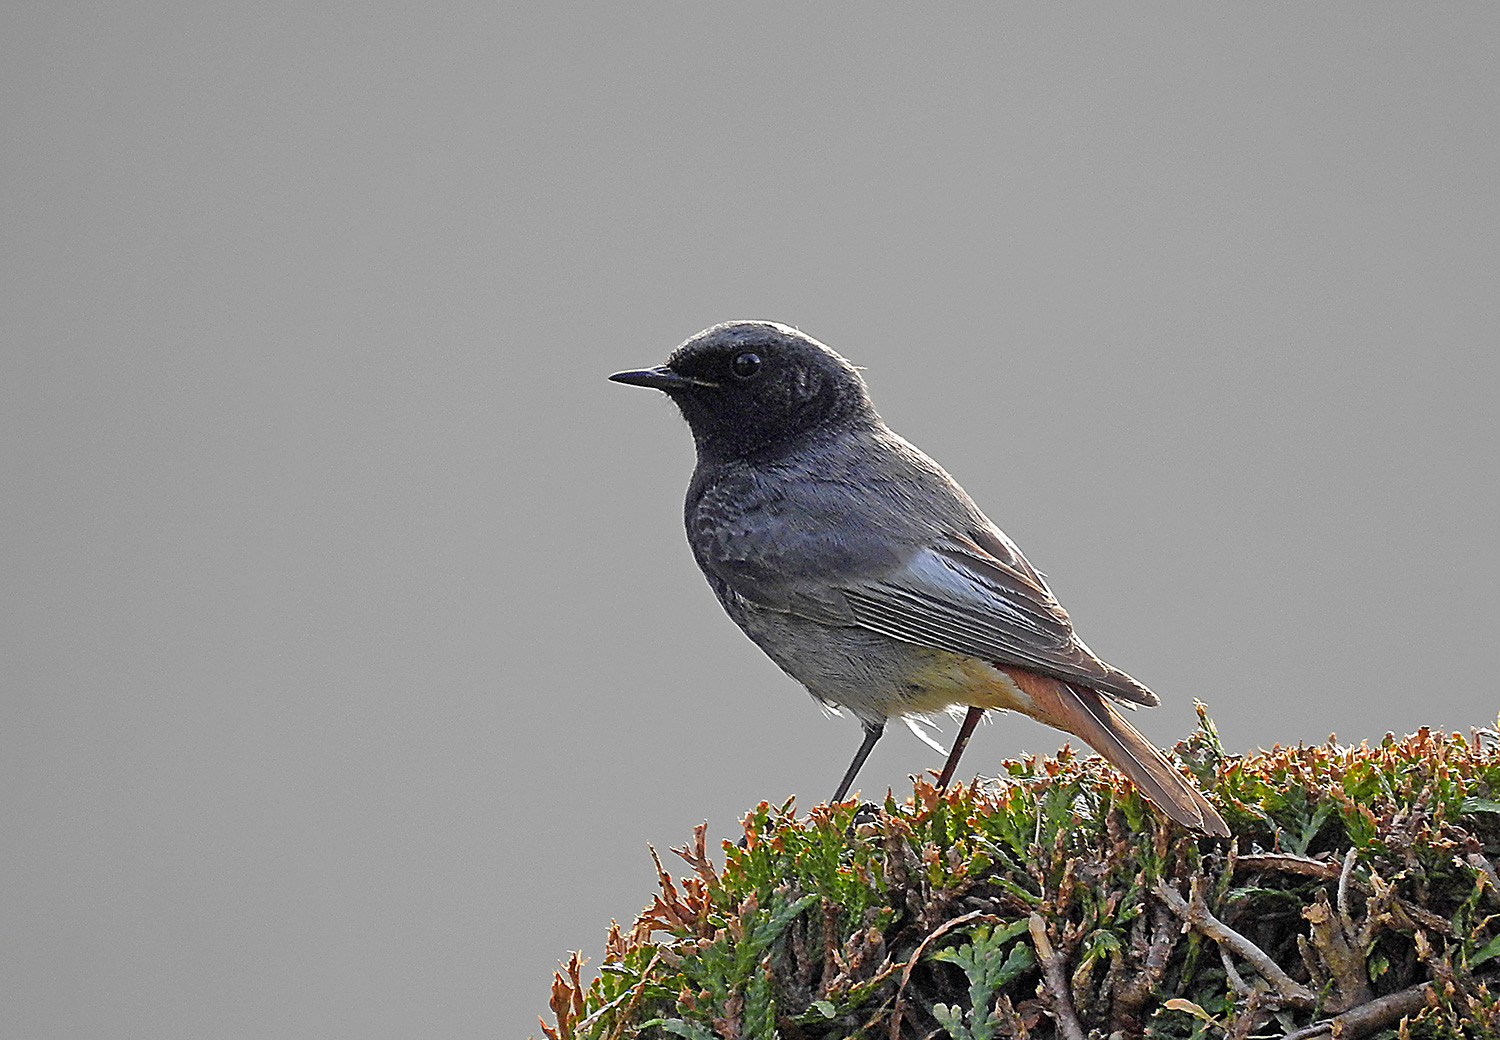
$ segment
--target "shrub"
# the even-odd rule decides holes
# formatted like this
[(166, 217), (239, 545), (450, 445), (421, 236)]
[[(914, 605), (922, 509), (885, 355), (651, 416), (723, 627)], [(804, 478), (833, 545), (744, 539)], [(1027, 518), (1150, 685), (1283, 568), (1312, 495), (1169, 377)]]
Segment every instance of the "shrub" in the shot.
[(941, 792), (920, 778), (902, 803), (817, 805), (799, 820), (792, 804), (758, 806), (743, 819), (743, 840), (723, 845), (724, 866), (712, 863), (702, 825), (678, 854), (693, 868), (690, 876), (675, 881), (657, 859), (660, 890), (627, 933), (612, 924), (598, 977), (585, 985), (576, 952), (554, 979), (548, 1040), (684, 1037), (693, 1040), (885, 1038), (1284, 1037), (1500, 1037), (1500, 882), (1493, 864), (1500, 851), (1500, 757), (1490, 730), (1443, 736), (1428, 731), (1355, 749), (1330, 743), (1228, 757), (1200, 705), (1198, 731), (1175, 752), (1235, 831), (1232, 842), (1192, 834), (1160, 816), (1102, 759), (1072, 755), (1005, 762), (1003, 777)]

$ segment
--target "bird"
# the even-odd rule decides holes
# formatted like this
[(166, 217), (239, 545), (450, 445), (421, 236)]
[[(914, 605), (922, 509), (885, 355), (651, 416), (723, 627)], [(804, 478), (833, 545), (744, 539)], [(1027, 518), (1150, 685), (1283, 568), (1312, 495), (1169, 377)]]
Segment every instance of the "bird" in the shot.
[(921, 719), (943, 711), (967, 711), (937, 786), (947, 787), (974, 726), (987, 710), (1014, 710), (1081, 739), (1122, 772), (1147, 799), (1178, 824), (1210, 835), (1229, 836), (1230, 830), (1209, 800), (1121, 715), (1115, 704), (1156, 706), (1160, 698), (1143, 684), (1096, 656), (1080, 638), (1041, 573), (938, 463), (889, 428), (877, 413), (860, 370), (827, 346), (793, 327), (770, 321), (732, 321), (713, 326), (684, 341), (661, 366), (612, 374), (614, 382), (661, 390), (678, 407), (694, 438), (696, 459), (683, 510), (690, 551), (727, 614), (775, 663), (833, 712), (849, 711), (862, 724), (863, 740), (830, 801), (842, 802), (890, 718)]

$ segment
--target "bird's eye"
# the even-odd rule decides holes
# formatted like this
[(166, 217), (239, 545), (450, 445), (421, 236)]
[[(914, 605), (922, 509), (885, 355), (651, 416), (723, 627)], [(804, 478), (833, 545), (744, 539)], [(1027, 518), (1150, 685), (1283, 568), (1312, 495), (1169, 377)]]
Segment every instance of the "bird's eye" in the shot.
[(734, 357), (729, 366), (734, 376), (741, 379), (748, 379), (753, 377), (759, 372), (762, 362), (760, 356), (752, 352), (742, 352)]

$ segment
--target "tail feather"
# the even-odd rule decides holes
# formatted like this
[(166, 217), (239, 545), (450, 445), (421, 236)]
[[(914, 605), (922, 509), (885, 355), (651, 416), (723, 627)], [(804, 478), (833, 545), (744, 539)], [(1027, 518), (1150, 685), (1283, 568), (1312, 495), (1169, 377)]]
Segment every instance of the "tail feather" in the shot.
[(1127, 776), (1148, 799), (1175, 821), (1192, 829), (1223, 837), (1231, 836), (1227, 824), (1203, 795), (1165, 757), (1151, 742), (1129, 724), (1100, 694), (1092, 689), (1033, 674), (1019, 675), (1013, 670), (1010, 675), (1033, 700), (1039, 720), (1078, 736)]

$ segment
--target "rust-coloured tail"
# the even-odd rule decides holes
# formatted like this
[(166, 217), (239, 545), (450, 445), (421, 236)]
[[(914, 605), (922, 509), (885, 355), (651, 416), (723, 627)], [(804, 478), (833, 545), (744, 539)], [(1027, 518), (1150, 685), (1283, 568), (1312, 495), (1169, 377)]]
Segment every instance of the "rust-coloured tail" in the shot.
[(1125, 720), (1099, 693), (1089, 688), (1012, 668), (1008, 674), (1031, 699), (1037, 711), (1031, 713), (1040, 721), (1076, 735), (1127, 776), (1149, 800), (1177, 823), (1208, 834), (1229, 837), (1231, 831), (1209, 801), (1175, 768), (1157, 748)]

